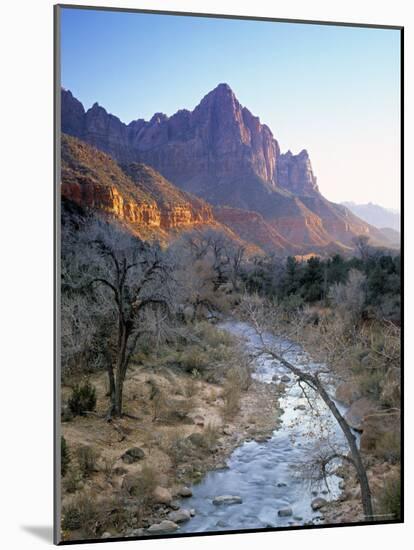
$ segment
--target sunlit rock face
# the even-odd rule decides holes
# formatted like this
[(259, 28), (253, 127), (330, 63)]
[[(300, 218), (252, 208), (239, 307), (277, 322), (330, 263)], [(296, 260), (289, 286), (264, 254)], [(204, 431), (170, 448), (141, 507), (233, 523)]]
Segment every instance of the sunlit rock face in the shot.
[[(229, 226), (236, 228), (247, 237), (246, 226), (251, 230), (251, 242), (263, 242), (265, 247), (288, 250), (297, 247), (350, 247), (356, 235), (368, 235), (373, 243), (383, 243), (385, 238), (380, 231), (365, 223), (343, 206), (332, 203), (321, 195), (308, 153), (305, 149), (295, 156), (289, 151), (282, 155), (279, 146), (270, 129), (239, 102), (229, 85), (223, 83), (207, 94), (192, 111), (181, 109), (170, 117), (158, 112), (148, 121), (141, 119), (125, 124), (96, 103), (88, 111), (68, 90), (62, 90), (62, 131), (74, 136), (108, 154), (122, 166), (133, 181), (134, 175), (131, 165), (144, 166), (157, 172), (157, 178), (152, 177), (152, 186), (158, 177), (163, 177), (178, 190), (190, 193), (215, 206), (240, 209), (259, 214), (254, 224), (251, 214), (245, 214), (245, 228), (238, 213), (223, 210), (220, 215), (229, 217)], [(176, 196), (172, 204), (165, 200), (162, 207), (136, 205), (125, 200), (121, 209), (116, 193), (96, 189), (95, 195), (105, 194), (113, 198), (113, 207), (108, 204), (107, 209), (122, 212), (126, 219), (147, 219), (149, 224), (157, 224), (166, 229), (200, 223), (210, 223), (213, 217), (210, 205)], [(145, 175), (141, 169), (141, 180), (135, 183), (140, 186)], [(147, 185), (146, 192), (154, 199)], [(85, 200), (90, 200), (91, 190)], [(72, 188), (71, 193), (80, 194)]]
[(214, 220), (211, 207), (203, 201), (178, 190), (153, 169), (144, 165), (131, 165), (124, 170), (107, 155), (74, 137), (62, 135), (62, 177), (61, 192), (64, 197), (87, 209), (92, 209), (123, 222), (133, 229), (138, 229), (143, 226), (167, 230), (213, 223)]

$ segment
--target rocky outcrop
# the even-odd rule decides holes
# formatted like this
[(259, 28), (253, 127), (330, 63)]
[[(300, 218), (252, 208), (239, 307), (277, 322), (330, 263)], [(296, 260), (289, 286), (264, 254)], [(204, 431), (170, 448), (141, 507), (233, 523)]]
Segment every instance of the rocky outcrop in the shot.
[(280, 186), (295, 194), (300, 196), (305, 195), (313, 195), (319, 191), (317, 184), (317, 178), (314, 176), (308, 152), (304, 149), (297, 155), (293, 155), (290, 150), (285, 154), (279, 155), (277, 170), (277, 179)]

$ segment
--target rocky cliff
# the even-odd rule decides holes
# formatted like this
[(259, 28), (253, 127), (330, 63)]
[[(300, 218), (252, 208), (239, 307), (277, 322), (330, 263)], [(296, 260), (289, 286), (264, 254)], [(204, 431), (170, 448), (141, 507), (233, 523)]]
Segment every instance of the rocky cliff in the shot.
[(279, 155), (277, 176), (279, 185), (297, 195), (316, 195), (319, 191), (317, 184), (317, 178), (314, 176), (309, 156), (307, 150), (303, 150), (297, 155), (293, 155), (290, 150), (285, 154)]
[(155, 236), (164, 237), (170, 230), (190, 229), (215, 223), (211, 208), (208, 204), (177, 189), (153, 169), (144, 165), (134, 164), (126, 167), (125, 171), (108, 155), (75, 138), (62, 134), (62, 157), (61, 192), (63, 196), (87, 209), (92, 209), (124, 224), (139, 236), (148, 236), (149, 229)]
[[(127, 125), (95, 103), (87, 112), (69, 91), (62, 90), (62, 130), (83, 140), (108, 153), (121, 164), (142, 163), (153, 168), (176, 186), (201, 198), (216, 206), (224, 206), (259, 213), (264, 222), (277, 233), (279, 238), (295, 246), (327, 246), (336, 243), (349, 246), (355, 236), (362, 233), (368, 235), (376, 242), (382, 241), (380, 232), (355, 216), (344, 207), (329, 202), (320, 194), (309, 156), (305, 149), (295, 156), (289, 151), (282, 155), (279, 146), (270, 129), (239, 102), (228, 84), (220, 84), (206, 95), (193, 111), (181, 110), (170, 117), (158, 112), (148, 121), (138, 119)], [(165, 223), (179, 223), (186, 217), (176, 209), (176, 213), (163, 218)], [(261, 221), (256, 232), (264, 234)]]

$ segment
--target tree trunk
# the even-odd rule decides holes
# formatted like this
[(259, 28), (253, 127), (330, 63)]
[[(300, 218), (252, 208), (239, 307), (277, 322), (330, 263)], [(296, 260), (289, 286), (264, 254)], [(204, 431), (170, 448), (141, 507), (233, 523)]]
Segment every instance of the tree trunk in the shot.
[(352, 456), (352, 462), (356, 470), (357, 475), (361, 491), (361, 499), (366, 520), (371, 521), (373, 518), (373, 512), (370, 488), (366, 472), (361, 455), (357, 446), (355, 437), (346, 421), (337, 408), (334, 402), (323, 387), (319, 380), (315, 377), (315, 385), (319, 394), (334, 416), (342, 430), (347, 440)]
[(123, 385), (124, 381), (123, 377), (118, 376), (116, 382), (115, 394), (114, 405), (114, 416), (117, 417), (121, 417), (122, 415), (123, 397)]
[(115, 401), (115, 381), (114, 372), (112, 364), (108, 364), (107, 369), (109, 386), (108, 393), (109, 398), (110, 402), (110, 407), (108, 412), (108, 416), (109, 418), (113, 416), (114, 415)]
[(352, 462), (356, 470), (357, 475), (361, 491), (361, 498), (365, 519), (370, 522), (373, 518), (373, 512), (370, 488), (365, 468), (358, 447), (357, 448), (355, 437), (345, 419), (341, 414), (333, 401), (323, 386), (318, 377), (302, 371), (280, 356), (272, 351), (266, 350), (267, 353), (279, 361), (289, 370), (312, 389), (316, 391), (331, 411), (345, 436), (349, 446), (352, 457)]
[(126, 357), (128, 337), (128, 332), (126, 324), (120, 321), (119, 326), (118, 349), (115, 382), (113, 397), (111, 396), (112, 404), (111, 402), (112, 416), (118, 417), (122, 416), (123, 396), (123, 387), (127, 366), (126, 361)]

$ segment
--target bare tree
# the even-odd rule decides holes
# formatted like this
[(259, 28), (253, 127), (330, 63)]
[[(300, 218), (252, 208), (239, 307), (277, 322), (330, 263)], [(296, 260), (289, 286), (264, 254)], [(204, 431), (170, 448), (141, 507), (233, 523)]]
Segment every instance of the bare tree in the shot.
[(107, 315), (111, 312), (115, 322), (116, 345), (115, 362), (108, 362), (107, 367), (109, 383), (110, 408), (108, 412), (109, 417), (123, 415), (123, 390), (126, 373), (139, 338), (148, 330), (148, 323), (144, 322), (144, 314), (150, 309), (167, 311), (171, 305), (171, 269), (161, 249), (155, 245), (150, 245), (130, 236), (108, 224), (96, 222), (86, 228), (77, 238), (77, 262), (66, 270), (62, 290), (74, 294), (90, 294)]
[(348, 275), (348, 279), (346, 283), (334, 283), (331, 287), (329, 293), (329, 298), (334, 305), (341, 310), (341, 313), (345, 316), (350, 317), (354, 321), (360, 317), (364, 307), (366, 296), (366, 276), (360, 271), (355, 269), (351, 269)]
[(315, 392), (321, 398), (333, 415), (344, 435), (350, 450), (350, 455), (336, 452), (324, 455), (321, 466), (325, 472), (329, 463), (339, 458), (351, 463), (355, 469), (361, 491), (361, 497), (365, 518), (369, 521), (373, 519), (373, 511), (370, 488), (365, 467), (354, 436), (347, 422), (340, 412), (334, 401), (330, 396), (325, 386), (323, 378), (328, 372), (321, 369), (313, 373), (298, 367), (286, 359), (286, 350), (282, 350), (271, 344), (266, 336), (266, 332), (271, 332), (275, 325), (277, 311), (271, 307), (266, 308), (262, 300), (250, 295), (243, 300), (242, 309), (246, 317), (252, 324), (260, 339), (261, 344), (259, 352), (275, 359), (296, 377), (303, 391), (303, 384)]
[(365, 235), (358, 235), (352, 239), (352, 241), (355, 246), (355, 247), (359, 253), (362, 260), (365, 261), (369, 258), (370, 252), (369, 240), (369, 236)]

